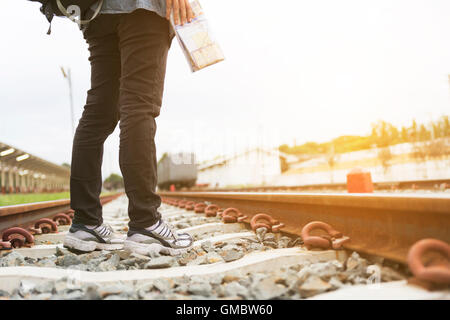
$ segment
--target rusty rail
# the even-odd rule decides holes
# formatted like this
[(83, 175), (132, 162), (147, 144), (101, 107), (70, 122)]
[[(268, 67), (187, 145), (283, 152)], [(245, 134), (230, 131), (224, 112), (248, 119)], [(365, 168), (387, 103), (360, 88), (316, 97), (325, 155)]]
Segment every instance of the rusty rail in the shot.
[(450, 243), (450, 197), (437, 196), (362, 194), (322, 194), (288, 193), (188, 192), (160, 192), (165, 197), (194, 201), (205, 201), (213, 203), (223, 208), (233, 207), (238, 209), (249, 218), (244, 222), (249, 224), (252, 217), (258, 213), (264, 212), (270, 214), (274, 218), (285, 224), (282, 232), (300, 237), (303, 226), (312, 221), (324, 221), (351, 238), (350, 242), (344, 244), (344, 248), (372, 255), (380, 256), (406, 265), (408, 250), (415, 242), (425, 238), (434, 238)]
[[(262, 186), (251, 186), (235, 188), (193, 187), (187, 191), (200, 192), (294, 192), (319, 190), (328, 190), (347, 191), (347, 183), (325, 183), (323, 184), (297, 185)], [(424, 189), (431, 190), (443, 186), (444, 190), (450, 188), (450, 179), (425, 179), (421, 180), (390, 181), (382, 182), (373, 182), (374, 190), (407, 189)]]
[[(62, 212), (66, 212), (70, 210), (70, 199), (64, 199), (62, 200), (48, 201), (0, 207), (0, 234), (5, 230), (12, 227), (27, 227), (40, 219), (52, 216)], [(100, 197), (102, 204), (109, 202), (120, 196), (122, 194), (114, 194)]]

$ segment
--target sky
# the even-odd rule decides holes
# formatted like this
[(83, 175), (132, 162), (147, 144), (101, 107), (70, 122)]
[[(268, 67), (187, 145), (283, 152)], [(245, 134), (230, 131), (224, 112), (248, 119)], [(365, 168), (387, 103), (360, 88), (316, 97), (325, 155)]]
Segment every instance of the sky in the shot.
[[(425, 123), (450, 112), (450, 0), (289, 0), (281, 2), (262, 0), (200, 0), (215, 36), (227, 60), (192, 74), (175, 38), (169, 54), (162, 110), (157, 120), (158, 128), (156, 138), (158, 158), (165, 152), (193, 151), (200, 162), (220, 155), (236, 153), (251, 147), (273, 147), (286, 143), (290, 145), (313, 141), (321, 142), (346, 134), (369, 135), (372, 122), (384, 120), (399, 126), (408, 124), (414, 119)], [(0, 0), (0, 28), (2, 32), (0, 48), (0, 141), (56, 163), (70, 162), (72, 134), (68, 86), (59, 66), (70, 67), (72, 74), (75, 119), (77, 124), (83, 109), (90, 83), (90, 71), (87, 46), (76, 24), (59, 17), (53, 22), (51, 36), (46, 35), (48, 24), (39, 11), (39, 4), (24, 0)], [(103, 176), (120, 172), (118, 163), (119, 127), (105, 142)]]

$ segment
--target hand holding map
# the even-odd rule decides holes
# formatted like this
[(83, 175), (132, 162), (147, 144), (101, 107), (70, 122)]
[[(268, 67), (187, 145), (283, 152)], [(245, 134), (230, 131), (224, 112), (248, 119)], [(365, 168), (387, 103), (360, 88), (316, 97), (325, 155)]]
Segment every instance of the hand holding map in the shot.
[(190, 4), (195, 17), (192, 22), (181, 25), (175, 25), (173, 17), (171, 15), (171, 22), (182, 50), (186, 57), (191, 68), (191, 71), (194, 72), (216, 63), (224, 60), (224, 56), (221, 49), (218, 44), (214, 39), (202, 9), (198, 0), (194, 0), (190, 2)]

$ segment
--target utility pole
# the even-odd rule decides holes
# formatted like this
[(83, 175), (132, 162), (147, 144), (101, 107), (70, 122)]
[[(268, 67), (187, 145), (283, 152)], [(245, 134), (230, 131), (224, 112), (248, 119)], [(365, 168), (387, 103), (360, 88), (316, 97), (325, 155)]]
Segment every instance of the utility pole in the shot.
[(74, 110), (73, 103), (72, 83), (71, 78), (71, 69), (69, 68), (67, 69), (67, 73), (61, 65), (61, 70), (63, 74), (64, 78), (66, 78), (68, 81), (69, 90), (70, 106), (71, 118), (72, 136), (74, 136), (75, 132)]

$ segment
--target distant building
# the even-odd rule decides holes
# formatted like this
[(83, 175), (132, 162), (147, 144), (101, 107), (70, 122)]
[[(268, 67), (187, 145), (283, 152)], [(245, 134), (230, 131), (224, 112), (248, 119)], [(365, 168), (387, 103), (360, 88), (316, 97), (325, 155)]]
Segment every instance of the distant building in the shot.
[(270, 185), (275, 177), (279, 176), (282, 171), (282, 162), (284, 158), (277, 150), (264, 150), (256, 148), (234, 156), (220, 158), (198, 165), (198, 175), (197, 184), (203, 185), (207, 184), (211, 187), (251, 186)]
[(442, 138), (431, 141), (399, 144), (383, 149), (389, 151), (385, 155), (384, 164), (382, 149), (376, 148), (345, 153), (335, 154), (333, 168), (330, 167), (329, 156), (323, 155), (288, 162), (288, 169), (273, 180), (273, 185), (280, 186), (295, 186), (338, 183), (345, 183), (347, 174), (351, 170), (356, 167), (363, 168), (370, 172), (374, 182), (410, 181), (430, 179), (431, 180), (450, 179), (450, 138)]
[(7, 193), (32, 192), (47, 192), (69, 190), (70, 174), (70, 168), (52, 163), (42, 159), (16, 148), (0, 142), (0, 193)]

